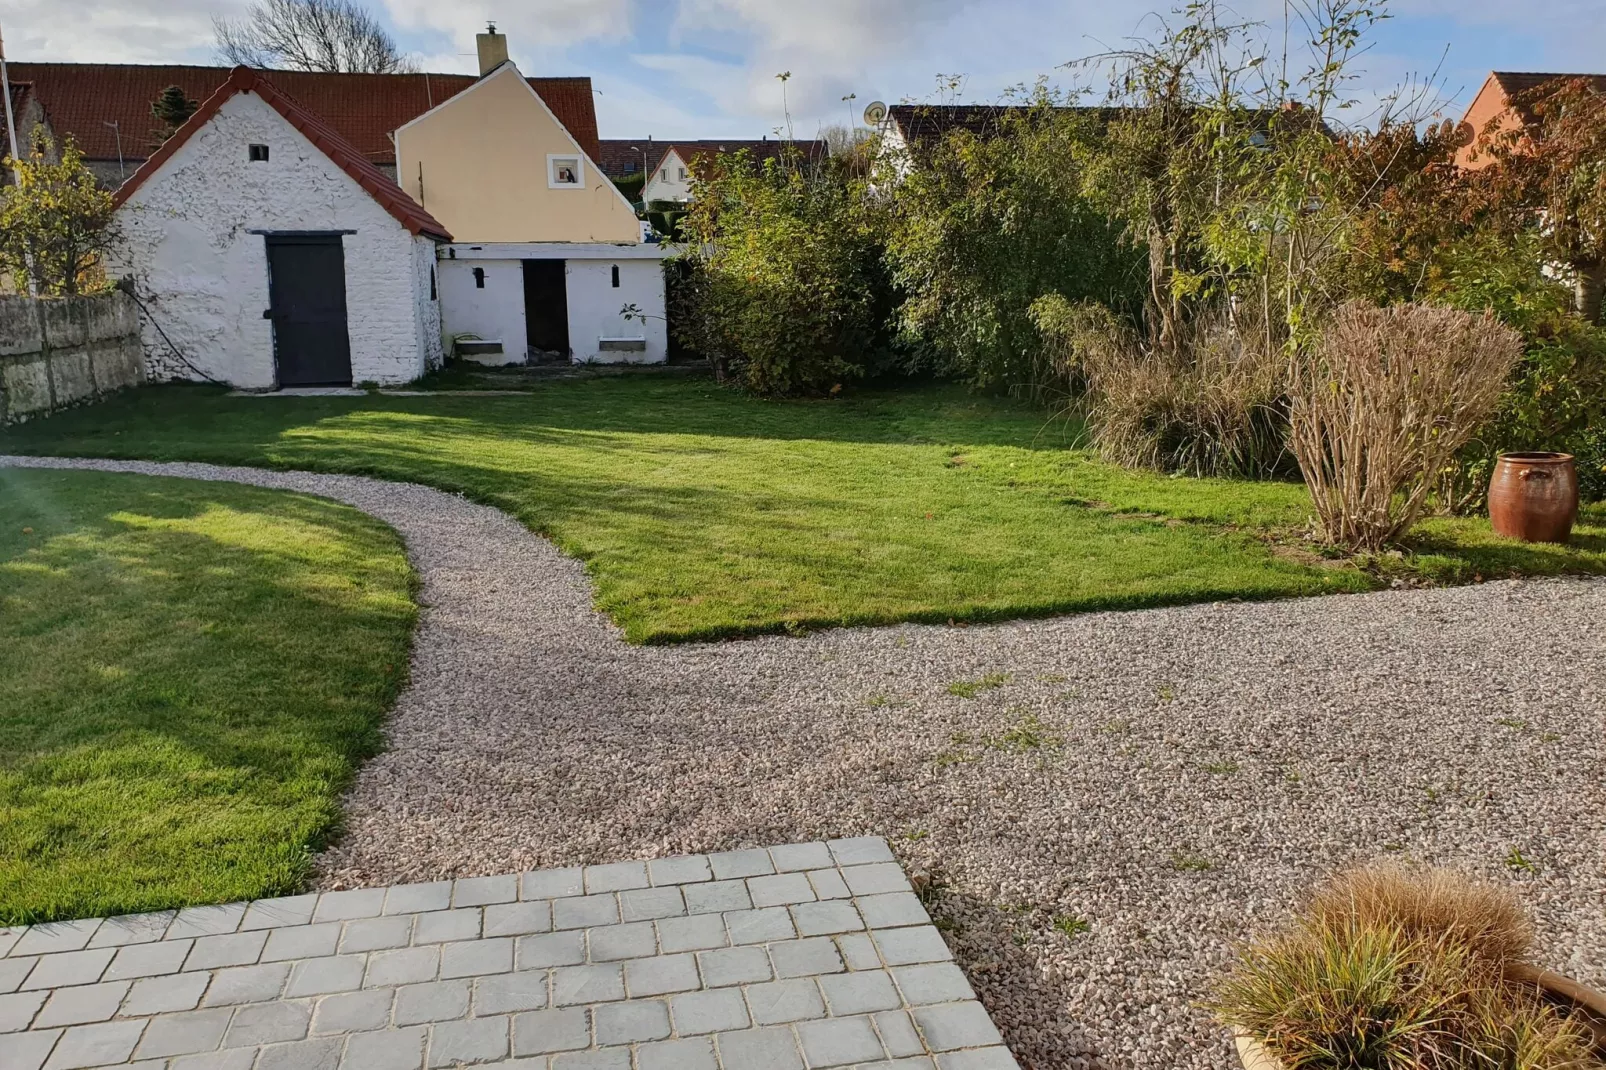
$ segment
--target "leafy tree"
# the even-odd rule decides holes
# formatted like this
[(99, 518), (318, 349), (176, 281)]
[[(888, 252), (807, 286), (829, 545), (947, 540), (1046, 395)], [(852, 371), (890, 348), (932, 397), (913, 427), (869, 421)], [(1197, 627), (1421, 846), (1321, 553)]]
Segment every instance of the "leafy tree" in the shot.
[(50, 136), (36, 127), (28, 157), (15, 164), (16, 183), (0, 189), (0, 271), (10, 276), (19, 292), (32, 288), (41, 295), (70, 295), (97, 291), (106, 285), (99, 258), (116, 238), (111, 194), (101, 189), (71, 137), (64, 142), (58, 159)]
[(310, 71), (364, 73), (404, 73), (416, 69), (412, 61), (400, 51), (393, 39), (367, 10), (350, 0), (259, 0), (239, 19), (213, 18), (217, 55), (227, 63), (252, 67)]
[(173, 85), (163, 90), (151, 104), (151, 114), (158, 124), (152, 135), (154, 146), (160, 146), (186, 121), (194, 114), (198, 107), (197, 101), (187, 97), (181, 87)]

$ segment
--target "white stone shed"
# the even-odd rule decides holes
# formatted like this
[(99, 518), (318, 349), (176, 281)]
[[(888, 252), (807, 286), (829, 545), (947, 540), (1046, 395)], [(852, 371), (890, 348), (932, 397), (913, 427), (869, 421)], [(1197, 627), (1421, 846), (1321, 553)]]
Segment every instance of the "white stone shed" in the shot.
[(442, 362), (436, 247), (451, 235), (391, 180), (319, 119), (275, 88), (261, 73), (241, 66), (115, 193), (122, 239), (107, 265), (114, 274), (131, 276), (142, 311), (142, 336), (149, 378), (211, 380), (249, 389), (410, 382)]

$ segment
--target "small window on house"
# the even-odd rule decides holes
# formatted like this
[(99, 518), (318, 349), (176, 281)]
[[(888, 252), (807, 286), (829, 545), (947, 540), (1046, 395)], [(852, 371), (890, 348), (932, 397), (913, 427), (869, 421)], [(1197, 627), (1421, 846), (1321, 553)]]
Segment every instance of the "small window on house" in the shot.
[(438, 298), (436, 269), (431, 265), (430, 272), (430, 300), (435, 302)]
[(475, 285), (477, 289), (483, 289), (485, 285), (485, 270), (481, 267), (476, 267), (471, 270), (475, 281)]
[(669, 180), (669, 169), (666, 167), (661, 170), (661, 178), (664, 182)]
[(620, 271), (619, 267), (616, 263), (611, 270), (611, 283), (613, 288), (620, 288)]
[(269, 146), (265, 144), (248, 144), (248, 162), (268, 162), (269, 158)]
[(686, 168), (682, 167), (678, 169), (678, 179), (683, 182), (687, 179), (687, 172)]
[(579, 188), (583, 186), (583, 165), (581, 157), (568, 155), (548, 155), (547, 159), (549, 188)]

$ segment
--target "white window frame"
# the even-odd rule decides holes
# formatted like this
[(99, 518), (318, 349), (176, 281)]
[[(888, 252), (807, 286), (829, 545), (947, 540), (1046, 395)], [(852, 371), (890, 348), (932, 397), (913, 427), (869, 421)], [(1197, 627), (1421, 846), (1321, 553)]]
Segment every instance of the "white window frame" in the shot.
[[(556, 153), (546, 155), (548, 178), (548, 187), (552, 189), (585, 189), (584, 158), (582, 154), (574, 153)], [(557, 181), (557, 173), (556, 164), (560, 161), (574, 164), (577, 182), (567, 183)]]

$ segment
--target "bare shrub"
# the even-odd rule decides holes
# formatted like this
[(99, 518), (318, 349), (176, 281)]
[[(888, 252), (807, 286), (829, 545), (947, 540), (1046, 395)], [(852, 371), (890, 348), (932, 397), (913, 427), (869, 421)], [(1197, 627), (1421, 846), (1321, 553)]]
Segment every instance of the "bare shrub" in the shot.
[(1083, 403), (1093, 441), (1104, 458), (1118, 464), (1198, 476), (1263, 477), (1287, 469), (1284, 357), (1263, 345), (1264, 332), (1232, 324), (1225, 314), (1205, 315), (1181, 325), (1180, 345), (1152, 346), (1100, 304), (1073, 305), (1051, 297), (1033, 305), (1033, 320), (1055, 344), (1072, 377), (1085, 387)]
[(1449, 309), (1410, 304), (1379, 308), (1353, 301), (1338, 308), (1317, 343), (1294, 357), (1289, 378), (1291, 445), (1311, 494), (1322, 533), (1330, 542), (1356, 550), (1377, 550), (1401, 537), (1423, 512), (1436, 478), (1495, 410), (1512, 369), (1523, 353), (1520, 335), (1487, 313), (1481, 316)]

